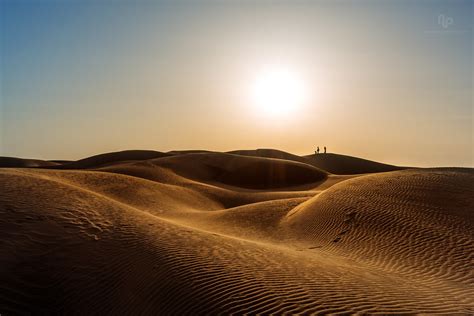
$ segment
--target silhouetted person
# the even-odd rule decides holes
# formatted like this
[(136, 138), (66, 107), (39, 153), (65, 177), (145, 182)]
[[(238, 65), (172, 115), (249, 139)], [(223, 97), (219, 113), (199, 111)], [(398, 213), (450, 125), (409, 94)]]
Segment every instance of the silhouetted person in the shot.
[(326, 153), (326, 146), (324, 146), (324, 153)]
[(316, 154), (319, 154), (320, 148), (319, 150), (319, 146), (318, 145), (316, 152)]

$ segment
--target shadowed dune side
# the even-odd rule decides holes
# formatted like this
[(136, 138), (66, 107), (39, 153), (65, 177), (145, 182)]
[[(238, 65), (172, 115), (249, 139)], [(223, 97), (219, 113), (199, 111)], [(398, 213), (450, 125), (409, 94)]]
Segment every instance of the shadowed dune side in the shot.
[[(173, 170), (176, 166), (167, 162), (165, 167), (158, 165), (158, 160), (161, 164), (161, 159), (110, 166), (97, 169), (99, 171), (127, 175), (169, 185), (191, 189), (222, 205), (223, 208), (230, 208), (252, 203), (270, 200), (304, 197), (313, 197), (318, 191), (308, 190), (300, 190), (293, 188), (284, 188), (280, 191), (264, 190), (253, 190), (231, 186), (224, 185), (216, 182), (212, 183), (206, 183), (191, 179), (178, 174)], [(308, 184), (315, 188), (329, 186), (341, 179), (328, 179), (328, 181)]]
[(229, 152), (229, 153), (246, 156), (272, 158), (294, 161), (308, 164), (333, 174), (343, 175), (384, 172), (399, 170), (404, 168), (359, 158), (350, 156), (329, 153), (325, 154), (316, 154), (304, 156), (299, 156), (275, 149), (257, 149), (255, 150), (238, 150)]
[(170, 155), (170, 156), (175, 155), (195, 154), (200, 153), (213, 153), (212, 151), (206, 150), (172, 150), (174, 151), (170, 151), (166, 153)]
[[(207, 204), (210, 210), (219, 205), (203, 196), (186, 190), (180, 191), (178, 186), (112, 173), (87, 171), (36, 170), (6, 169), (0, 171), (0, 296), (0, 310), (6, 314), (176, 314), (192, 314), (197, 315), (259, 313), (265, 314), (394, 313), (472, 313), (474, 303), (466, 295), (473, 289), (462, 278), (446, 280), (444, 275), (428, 278), (422, 274), (404, 274), (403, 270), (390, 269), (386, 266), (351, 258), (336, 249), (301, 249), (265, 242), (265, 236), (272, 235), (264, 228), (281, 225), (302, 242), (324, 237), (328, 232), (307, 230), (300, 235), (280, 221), (297, 209), (300, 202), (313, 204), (304, 198), (263, 202), (228, 210), (204, 211)], [(263, 216), (261, 226), (254, 225), (256, 233), (248, 233), (255, 241), (208, 230), (214, 224), (227, 227), (225, 233), (232, 233), (232, 226), (256, 221), (260, 212)], [(168, 212), (186, 217), (192, 214), (216, 214), (202, 229), (185, 225), (181, 221), (164, 218)], [(426, 184), (422, 181), (415, 181), (415, 189)], [(306, 212), (308, 205), (290, 217)], [(334, 187), (341, 187), (355, 179), (342, 182)], [(308, 217), (307, 222), (317, 222), (318, 218)], [(334, 210), (336, 222), (340, 216)]]
[(49, 160), (49, 162), (52, 162), (58, 164), (64, 164), (73, 162), (73, 160)]
[(215, 183), (220, 183), (232, 186), (254, 189), (271, 189), (291, 187), (318, 182), (326, 179), (327, 174), (323, 171), (308, 165), (296, 162), (277, 159), (272, 159), (256, 157), (249, 157), (220, 153), (200, 153), (196, 154), (188, 154), (162, 158), (153, 162), (155, 165), (171, 169), (177, 174), (187, 178), (202, 182)]
[[(59, 163), (38, 161), (14, 158), (3, 158), (6, 165), (13, 167), (33, 166), (54, 169), (98, 169), (112, 171), (106, 167), (117, 167), (123, 170), (123, 166), (137, 161), (145, 163), (150, 160), (154, 166), (172, 170), (174, 174), (201, 182), (214, 183), (250, 189), (272, 189), (302, 186), (325, 180), (327, 176), (326, 172), (306, 164), (288, 160), (244, 156), (224, 153), (200, 151), (185, 151), (165, 153), (154, 151), (132, 150), (97, 155), (76, 161)], [(147, 169), (153, 166), (147, 164)]]
[(121, 166), (114, 166), (106, 167), (97, 171), (91, 170), (23, 170), (19, 169), (15, 172), (33, 177), (38, 177), (87, 190), (153, 214), (157, 216), (171, 218), (182, 217), (187, 218), (189, 213), (200, 212), (206, 212), (224, 209), (232, 205), (232, 207), (255, 203), (263, 201), (293, 198), (310, 198), (317, 192), (307, 191), (283, 191), (279, 192), (265, 191), (236, 191), (193, 181), (176, 175), (170, 170), (158, 167), (149, 162), (141, 162), (137, 164), (125, 164)]
[(238, 155), (257, 157), (278, 159), (294, 161), (303, 163), (310, 164), (307, 158), (299, 156), (286, 152), (280, 150), (272, 149), (256, 149), (254, 150), (237, 150), (228, 152), (228, 153)]
[(326, 171), (335, 174), (353, 174), (374, 173), (400, 170), (406, 168), (381, 163), (360, 158), (332, 153), (327, 153), (325, 154), (316, 154), (305, 156), (304, 157), (307, 161), (307, 163)]
[(62, 164), (55, 166), (55, 168), (60, 169), (88, 169), (101, 167), (101, 166), (119, 163), (123, 163), (129, 161), (144, 160), (160, 158), (169, 156), (169, 154), (156, 151), (148, 150), (125, 150), (127, 151), (114, 152), (101, 154), (70, 162), (65, 162)]
[(56, 166), (59, 164), (54, 162), (34, 159), (27, 159), (11, 157), (0, 157), (0, 168), (26, 168), (47, 167)]
[[(218, 176), (215, 180), (232, 185), (254, 188), (273, 188), (290, 185), (299, 185), (303, 183), (319, 181), (325, 177), (321, 174), (331, 173), (339, 175), (347, 175), (393, 171), (405, 168), (380, 163), (355, 157), (335, 154), (326, 154), (310, 155), (302, 157), (278, 150), (272, 149), (258, 149), (254, 150), (240, 150), (223, 153), (200, 150), (172, 151), (166, 153), (149, 150), (129, 150), (102, 154), (89, 157), (76, 161), (53, 160), (49, 161), (4, 157), (0, 157), (0, 167), (38, 167), (60, 169), (93, 169), (130, 162), (172, 157), (180, 164), (186, 160), (196, 159), (196, 161), (185, 161), (187, 166), (195, 163), (198, 168), (205, 162), (205, 168), (202, 172), (212, 176)], [(300, 164), (309, 165), (319, 170), (320, 176), (313, 171), (305, 173), (300, 171), (305, 168)], [(251, 173), (264, 180), (257, 184), (254, 180), (250, 179)], [(238, 168), (239, 161), (243, 168), (238, 170), (233, 173), (225, 167)], [(190, 175), (189, 168), (180, 167), (185, 176)], [(254, 160), (252, 164), (245, 158), (264, 159), (272, 160)], [(283, 160), (298, 164), (286, 164), (274, 160)], [(209, 172), (213, 167), (215, 172)], [(193, 172), (201, 172), (200, 169)]]

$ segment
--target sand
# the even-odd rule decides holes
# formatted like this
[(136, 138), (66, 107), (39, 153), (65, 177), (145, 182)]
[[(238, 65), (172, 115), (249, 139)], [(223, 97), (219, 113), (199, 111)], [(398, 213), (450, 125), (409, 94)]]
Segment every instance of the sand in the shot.
[(230, 153), (247, 156), (274, 158), (300, 162), (308, 164), (331, 173), (340, 175), (349, 174), (360, 174), (392, 171), (406, 169), (405, 167), (396, 166), (350, 156), (332, 153), (323, 154), (323, 153), (303, 156), (299, 156), (278, 150), (270, 149), (258, 149), (254, 150), (239, 150), (228, 152)]
[(410, 169), (381, 172), (370, 163), (357, 167), (369, 170), (365, 175), (358, 169), (345, 175), (337, 175), (304, 162), (305, 157), (286, 159), (280, 152), (261, 155), (244, 153), (182, 152), (161, 153), (133, 151), (95, 156), (87, 160), (44, 165), (40, 168), (0, 168), (0, 311), (1, 315), (20, 314), (245, 314), (415, 314), (474, 314), (474, 170), (457, 168), (441, 169)]

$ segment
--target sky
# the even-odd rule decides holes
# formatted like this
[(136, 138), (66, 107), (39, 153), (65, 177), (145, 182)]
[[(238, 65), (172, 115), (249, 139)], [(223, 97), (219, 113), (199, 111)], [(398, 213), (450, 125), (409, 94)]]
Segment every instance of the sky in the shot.
[[(192, 149), (226, 151), (239, 149), (274, 148), (298, 154), (312, 154), (317, 146), (327, 146), (328, 151), (406, 166), (474, 166), (473, 87), (473, 1), (446, 0), (382, 1), (175, 1), (0, 0), (0, 155), (45, 159), (78, 159), (99, 153), (129, 149), (152, 149), (162, 151)], [(254, 98), (257, 81), (275, 69), (286, 69), (304, 90), (304, 100), (293, 106), (291, 97), (280, 97), (284, 87), (262, 91), (268, 103), (282, 100), (290, 105), (285, 114), (270, 113)]]

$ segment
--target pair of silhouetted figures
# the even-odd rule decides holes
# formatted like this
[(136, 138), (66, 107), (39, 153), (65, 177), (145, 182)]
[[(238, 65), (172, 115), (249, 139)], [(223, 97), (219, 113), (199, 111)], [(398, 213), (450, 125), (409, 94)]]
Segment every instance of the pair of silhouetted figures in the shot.
[[(317, 154), (321, 153), (320, 152), (320, 149), (318, 145), (316, 152), (315, 150), (316, 155)], [(324, 149), (324, 153), (326, 153), (326, 146), (324, 146), (323, 149)]]

